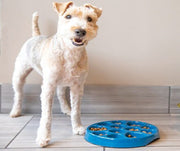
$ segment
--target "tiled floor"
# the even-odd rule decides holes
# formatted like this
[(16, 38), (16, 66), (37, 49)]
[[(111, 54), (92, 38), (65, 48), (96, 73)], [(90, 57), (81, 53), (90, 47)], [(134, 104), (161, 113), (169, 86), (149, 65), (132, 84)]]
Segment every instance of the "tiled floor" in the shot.
[(138, 120), (151, 123), (159, 127), (161, 139), (158, 140), (145, 147), (130, 149), (118, 149), (104, 148), (87, 143), (82, 136), (73, 136), (71, 130), (70, 119), (63, 115), (54, 115), (52, 129), (52, 139), (49, 146), (46, 148), (40, 149), (35, 143), (36, 131), (39, 124), (40, 115), (25, 115), (18, 118), (13, 119), (8, 116), (4, 114), (0, 114), (0, 150), (7, 151), (40, 151), (44, 150), (53, 151), (115, 151), (113, 150), (122, 151), (180, 151), (180, 115), (156, 114), (120, 114), (122, 115), (116, 114), (86, 114), (82, 115), (82, 120), (84, 125), (87, 126), (95, 122), (106, 120)]

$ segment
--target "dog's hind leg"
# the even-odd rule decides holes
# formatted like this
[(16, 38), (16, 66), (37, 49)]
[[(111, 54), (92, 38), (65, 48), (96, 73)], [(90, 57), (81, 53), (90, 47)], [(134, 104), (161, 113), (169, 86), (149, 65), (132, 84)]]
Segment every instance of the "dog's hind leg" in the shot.
[(66, 87), (58, 86), (57, 87), (57, 95), (60, 105), (61, 111), (65, 114), (69, 115), (70, 117), (71, 113), (71, 109), (67, 101), (66, 96)]
[(13, 74), (12, 85), (13, 83), (14, 97), (14, 103), (11, 111), (10, 114), (11, 117), (17, 117), (21, 115), (22, 98), (23, 96), (23, 86), (25, 82), (25, 80), (28, 74), (32, 71), (32, 67), (30, 65), (26, 64), (24, 60), (23, 61), (17, 58), (15, 65), (15, 69)]

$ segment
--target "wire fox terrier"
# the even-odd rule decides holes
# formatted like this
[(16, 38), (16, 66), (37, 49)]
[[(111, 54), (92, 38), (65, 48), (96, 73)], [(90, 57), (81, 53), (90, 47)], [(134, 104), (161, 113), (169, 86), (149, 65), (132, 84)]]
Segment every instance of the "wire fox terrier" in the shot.
[[(14, 98), (14, 104), (10, 114), (11, 117), (16, 117), (21, 115), (22, 97), (23, 86), (25, 82), (25, 79), (28, 75), (33, 69), (37, 71), (43, 78), (42, 86), (41, 99), (41, 115), (40, 124), (37, 133), (37, 137), (36, 141), (39, 146), (43, 147), (47, 145), (50, 140), (51, 134), (52, 108), (53, 97), (57, 87), (57, 94), (60, 104), (62, 112), (71, 116), (72, 130), (74, 134), (81, 135), (85, 134), (85, 128), (81, 125), (80, 110), (80, 100), (83, 94), (84, 85), (88, 72), (88, 65), (87, 54), (85, 48), (89, 40), (95, 38), (98, 28), (96, 24), (97, 20), (101, 16), (102, 10), (90, 4), (86, 4), (83, 6), (78, 7), (73, 5), (73, 2), (59, 3), (54, 2), (53, 5), (54, 10), (56, 11), (59, 17), (58, 25), (56, 34), (50, 37), (48, 37), (41, 35), (38, 25), (38, 14), (34, 12), (32, 19), (32, 38), (26, 41), (16, 59), (15, 65), (15, 69), (13, 75), (13, 88), (15, 93)], [(68, 105), (65, 95), (65, 88), (70, 87), (70, 101), (71, 106)]]

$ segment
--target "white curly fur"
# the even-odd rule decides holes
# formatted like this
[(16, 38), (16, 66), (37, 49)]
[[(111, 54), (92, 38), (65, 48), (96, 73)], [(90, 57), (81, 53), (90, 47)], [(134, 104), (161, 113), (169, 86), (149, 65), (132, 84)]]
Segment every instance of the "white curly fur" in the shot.
[[(11, 117), (16, 117), (21, 115), (22, 93), (23, 86), (25, 82), (25, 79), (27, 76), (33, 69), (37, 71), (43, 78), (41, 97), (41, 108), (42, 110), (39, 128), (38, 127), (37, 137), (36, 141), (39, 146), (43, 147), (47, 145), (50, 140), (51, 134), (52, 106), (53, 96), (57, 87), (57, 93), (61, 108), (62, 112), (63, 112), (71, 116), (72, 128), (74, 134), (82, 135), (85, 131), (81, 123), (80, 114), (80, 101), (83, 94), (84, 84), (87, 76), (88, 70), (87, 54), (86, 53), (85, 46), (87, 45), (88, 41), (95, 37), (98, 29), (96, 22), (98, 18), (101, 14), (102, 10), (93, 6), (89, 4), (79, 7), (73, 6), (73, 2), (68, 2), (66, 3), (53, 3), (54, 9), (58, 13), (59, 17), (58, 28), (57, 32), (53, 37), (48, 37), (40, 35), (38, 24), (38, 14), (36, 13), (33, 14), (32, 23), (32, 33), (33, 37), (26, 41), (16, 59), (12, 83), (13, 81), (13, 88), (15, 93), (14, 98), (14, 104), (10, 114)], [(86, 34), (83, 38), (80, 46), (75, 45), (73, 42), (76, 37), (75, 32), (76, 29), (82, 29), (86, 30)], [(66, 100), (65, 95), (65, 91), (66, 87), (70, 87), (70, 92), (71, 106), (69, 106)], [(88, 22), (87, 19), (88, 15), (92, 18), (92, 22)], [(66, 17), (68, 14), (72, 15), (72, 19), (67, 19)]]

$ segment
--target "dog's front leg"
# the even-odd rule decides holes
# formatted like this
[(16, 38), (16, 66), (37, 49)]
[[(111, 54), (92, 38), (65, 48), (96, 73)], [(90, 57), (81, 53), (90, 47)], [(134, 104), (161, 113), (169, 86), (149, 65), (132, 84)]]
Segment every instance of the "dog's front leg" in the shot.
[(71, 106), (71, 120), (73, 132), (73, 134), (79, 135), (83, 135), (85, 132), (85, 130), (81, 123), (81, 98), (83, 94), (84, 86), (82, 85), (75, 85), (71, 86), (70, 90)]
[[(52, 111), (52, 106), (53, 98), (56, 86), (56, 85), (55, 81), (53, 84), (52, 80), (50, 83), (47, 79), (45, 80), (44, 78), (43, 82), (41, 96), (41, 111), (42, 109), (40, 123), (37, 134), (37, 138), (36, 141), (39, 146), (43, 147), (47, 145), (50, 140), (51, 134), (51, 129)], [(51, 79), (50, 77), (49, 79)]]

